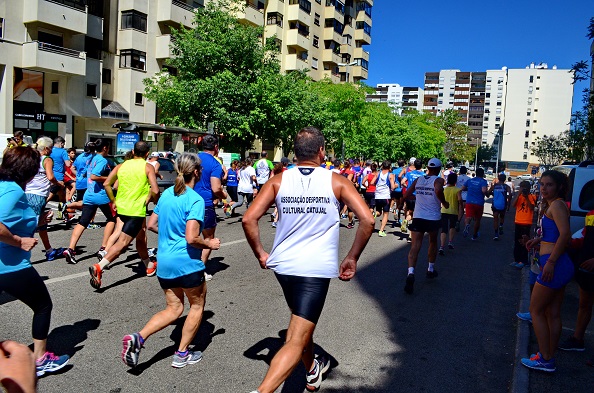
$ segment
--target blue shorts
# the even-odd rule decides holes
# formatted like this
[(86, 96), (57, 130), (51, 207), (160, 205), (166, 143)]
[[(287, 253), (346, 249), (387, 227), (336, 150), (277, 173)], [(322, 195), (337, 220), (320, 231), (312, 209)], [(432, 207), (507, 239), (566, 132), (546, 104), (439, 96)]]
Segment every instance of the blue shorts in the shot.
[(211, 229), (216, 228), (217, 224), (217, 217), (214, 206), (206, 206), (205, 209), (204, 222), (204, 226), (203, 230), (206, 229)]
[[(42, 214), (47, 202), (46, 197), (34, 194), (27, 193), (26, 196), (29, 205), (38, 217)], [(47, 224), (45, 224), (37, 228), (38, 232), (39, 231), (47, 230)]]
[(571, 281), (574, 275), (574, 266), (567, 253), (563, 253), (556, 262), (552, 281), (546, 282), (542, 282), (542, 271), (550, 254), (540, 255), (539, 260), (539, 265), (541, 269), (541, 273), (538, 276), (536, 281), (542, 285), (554, 289), (561, 289)]

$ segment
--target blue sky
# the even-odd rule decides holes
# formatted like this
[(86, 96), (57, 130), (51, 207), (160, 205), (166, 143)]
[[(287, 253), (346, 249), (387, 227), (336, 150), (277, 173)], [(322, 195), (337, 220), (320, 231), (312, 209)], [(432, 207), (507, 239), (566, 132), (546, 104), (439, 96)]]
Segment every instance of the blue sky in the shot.
[[(365, 82), (373, 87), (379, 83), (398, 83), (404, 86), (423, 86), (425, 72), (447, 69), (459, 69), (463, 71), (483, 71), (488, 69), (515, 68), (523, 68), (533, 62), (538, 63), (542, 62), (568, 69), (577, 61), (589, 59), (590, 42), (585, 38), (590, 17), (594, 17), (594, 2), (590, 0), (575, 0), (555, 1), (549, 0), (453, 1), (421, 0), (375, 0), (372, 12), (372, 44), (366, 48), (370, 51), (369, 79)], [(581, 108), (581, 91), (588, 85), (581, 83), (574, 90), (574, 109)]]

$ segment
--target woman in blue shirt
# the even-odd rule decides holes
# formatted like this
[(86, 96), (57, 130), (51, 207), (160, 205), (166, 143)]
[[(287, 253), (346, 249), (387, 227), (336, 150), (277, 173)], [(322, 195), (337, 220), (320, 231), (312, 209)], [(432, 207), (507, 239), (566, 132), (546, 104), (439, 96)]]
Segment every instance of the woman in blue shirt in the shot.
[(227, 217), (231, 217), (231, 212), (233, 204), (238, 201), (238, 181), (239, 183), (238, 174), (238, 167), (239, 161), (235, 160), (231, 162), (231, 168), (227, 172), (227, 180), (226, 187), (229, 199), (227, 203), (224, 208), (224, 211)]
[(140, 332), (124, 335), (123, 344), (122, 359), (126, 365), (133, 367), (137, 365), (140, 350), (148, 337), (173, 323), (182, 315), (184, 308), (184, 295), (188, 298), (190, 309), (182, 330), (182, 337), (178, 348), (173, 357), (172, 366), (178, 368), (199, 362), (202, 358), (201, 351), (189, 351), (188, 346), (194, 338), (201, 321), (205, 303), (206, 289), (204, 274), (205, 267), (201, 257), (202, 249), (216, 250), (221, 246), (218, 238), (204, 239), (199, 235), (204, 222), (205, 206), (203, 198), (193, 189), (201, 174), (201, 162), (196, 154), (184, 153), (176, 159), (175, 167), (178, 174), (174, 186), (164, 191), (148, 222), (148, 229), (158, 234), (159, 256), (157, 274), (160, 284), (165, 294), (166, 308), (153, 316)]
[(48, 372), (54, 372), (62, 368), (68, 363), (69, 359), (67, 355), (58, 356), (46, 351), (46, 344), (51, 320), (52, 302), (45, 283), (30, 263), (31, 249), (39, 242), (33, 236), (38, 224), (44, 224), (52, 216), (45, 215), (40, 218), (38, 223), (38, 216), (29, 205), (24, 190), (25, 186), (38, 173), (40, 165), (40, 155), (38, 151), (29, 147), (15, 147), (5, 153), (0, 169), (0, 197), (2, 204), (0, 211), (0, 293), (5, 292), (22, 301), (34, 311), (32, 333), (34, 344), (34, 354), (36, 361), (36, 372), (38, 377)]

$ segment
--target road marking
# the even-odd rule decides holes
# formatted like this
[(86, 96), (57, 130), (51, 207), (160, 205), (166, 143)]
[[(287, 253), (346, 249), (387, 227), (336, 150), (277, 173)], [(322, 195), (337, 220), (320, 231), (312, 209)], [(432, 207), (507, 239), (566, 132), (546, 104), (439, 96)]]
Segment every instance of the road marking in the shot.
[[(45, 281), (45, 284), (51, 284), (53, 283), (65, 281), (82, 277), (88, 276), (90, 274), (87, 272), (83, 273), (77, 273), (65, 276), (49, 279)], [(223, 243), (222, 242), (221, 247), (226, 246), (230, 246), (236, 244), (242, 243), (248, 241), (245, 239), (241, 239), (239, 240)]]

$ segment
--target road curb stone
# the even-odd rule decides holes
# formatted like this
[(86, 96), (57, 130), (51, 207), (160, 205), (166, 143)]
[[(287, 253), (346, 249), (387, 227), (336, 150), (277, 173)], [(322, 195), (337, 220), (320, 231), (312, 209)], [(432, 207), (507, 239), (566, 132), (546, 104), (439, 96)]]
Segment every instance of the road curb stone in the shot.
[[(526, 321), (522, 321), (518, 319), (517, 325), (515, 353), (514, 367), (511, 386), (510, 393), (529, 393), (529, 374), (528, 369), (521, 364), (521, 358), (528, 357), (528, 351), (530, 336), (530, 323)], [(522, 272), (522, 280), (520, 293), (519, 312), (526, 312), (529, 310), (530, 300), (529, 275), (529, 269), (523, 267)]]

